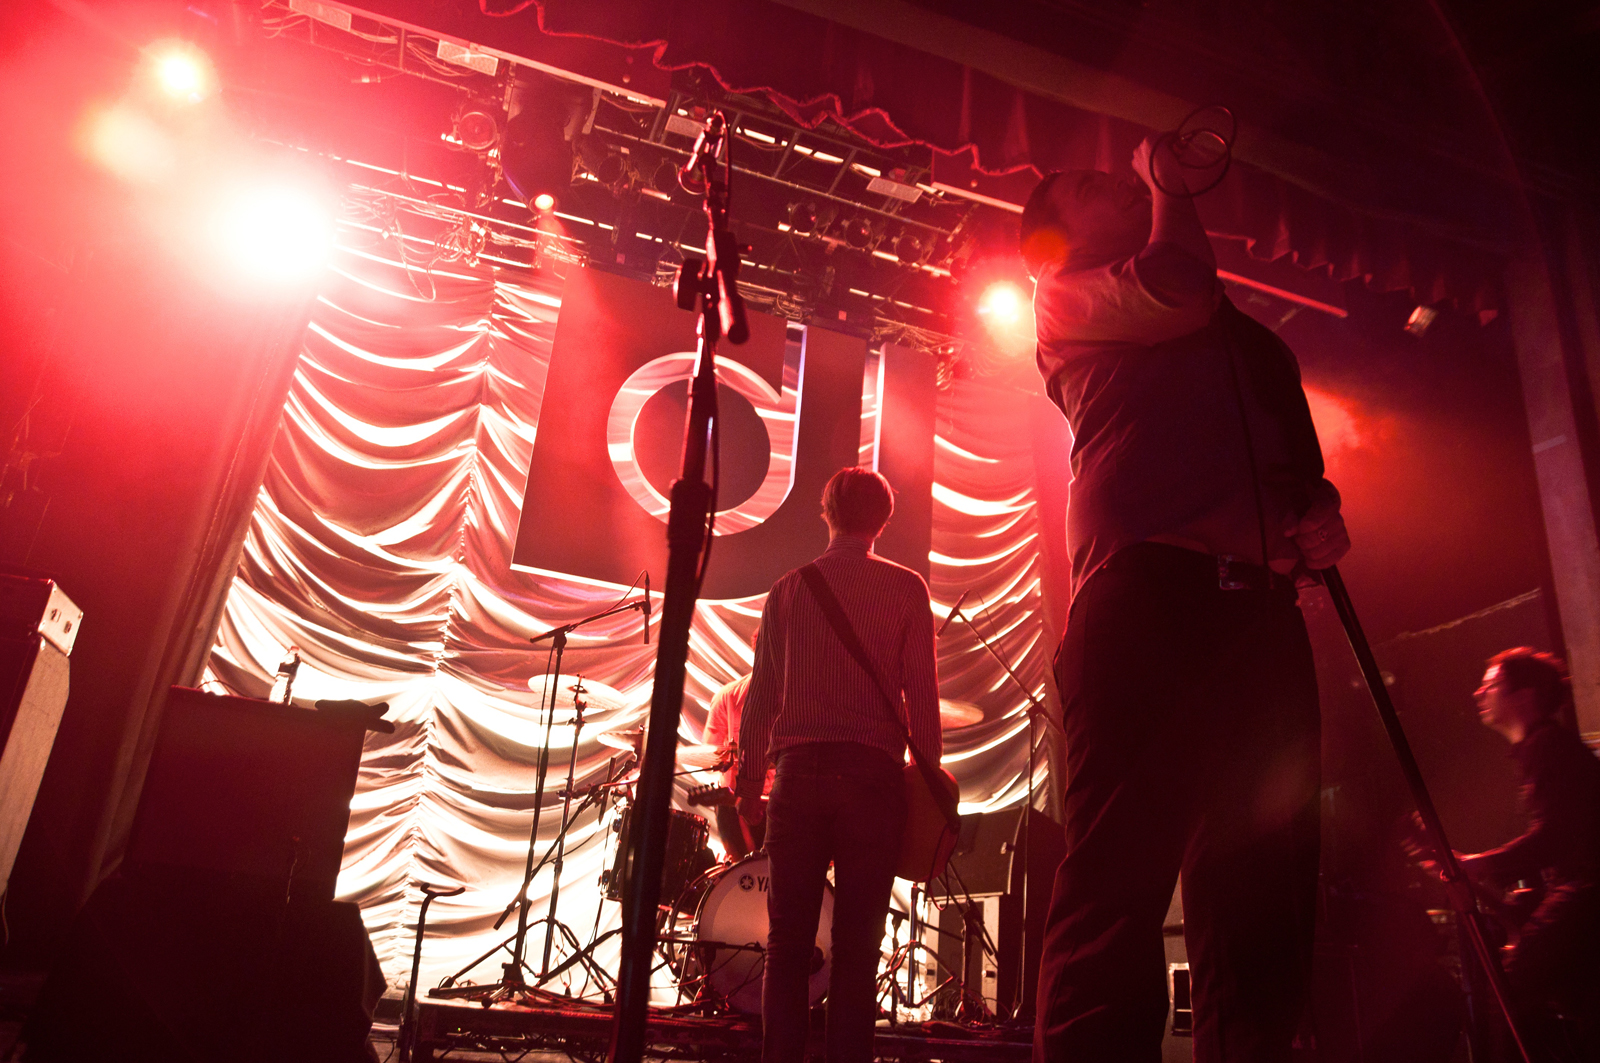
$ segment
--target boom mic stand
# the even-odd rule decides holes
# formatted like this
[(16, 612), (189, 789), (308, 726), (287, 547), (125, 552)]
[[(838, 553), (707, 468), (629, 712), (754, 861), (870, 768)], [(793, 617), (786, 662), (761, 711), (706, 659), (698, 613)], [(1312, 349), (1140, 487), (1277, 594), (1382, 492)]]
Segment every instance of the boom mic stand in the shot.
[(1013, 1012), (1013, 1018), (1029, 1003), (1022, 998), (1026, 978), (1019, 975), (1027, 969), (1027, 932), (1029, 877), (1028, 873), (1032, 850), (1031, 837), (1035, 798), (1034, 761), (1038, 746), (1037, 725), (1041, 720), (1064, 739), (1065, 735), (1061, 724), (1050, 714), (1002, 656), (959, 608), (968, 593), (963, 591), (940, 630), (940, 635), (953, 620), (960, 618), (979, 642), (999, 664), (1028, 701), (1029, 738), (1027, 764), (1027, 805), (1022, 817), (1022, 895), (1021, 899), (1023, 931), (1018, 970), (1017, 990), (1019, 997)]
[(703, 193), (708, 226), (705, 260), (686, 256), (674, 286), (678, 307), (699, 312), (699, 351), (689, 401), (680, 478), (673, 484), (667, 531), (669, 559), (648, 728), (636, 806), (640, 827), (627, 839), (632, 858), (623, 898), (623, 936), (618, 982), (618, 1001), (608, 1056), (610, 1063), (640, 1063), (645, 1046), (647, 1007), (668, 828), (669, 803), (691, 625), (710, 543), (716, 496), (704, 480), (708, 451), (715, 463), (716, 386), (715, 351), (720, 338), (742, 345), (750, 333), (736, 285), (740, 250), (727, 221), (732, 164), (725, 117), (719, 110), (708, 117), (688, 162), (679, 170), (679, 182), (689, 191)]
[(1369, 644), (1337, 567), (1330, 567), (1320, 572), (1371, 694), (1417, 808), (1426, 835), (1435, 852), (1448, 900), (1483, 972), (1523, 1062), (1533, 1063), (1535, 1057), (1512, 1003), (1507, 980), (1487, 936), (1483, 917), (1470, 883), (1455, 856)]
[[(586, 625), (622, 612), (638, 609), (646, 616), (646, 638), (648, 634), (649, 599), (645, 598), (626, 602), (566, 625), (554, 628), (530, 639), (531, 644), (552, 638), (554, 651), (554, 669), (545, 674), (553, 677), (541, 695), (541, 708), (546, 714), (546, 729), (538, 762), (533, 815), (524, 877), (516, 895), (494, 926), (497, 931), (514, 907), (517, 912), (517, 928), (512, 940), (511, 958), (503, 967), (504, 976), (500, 981), (480, 986), (453, 987), (453, 982), (504, 944), (499, 945), (447, 981), (446, 992), (435, 991), (429, 995), (465, 996), (482, 999), (486, 1004), (517, 997), (529, 989), (524, 973), (526, 936), (530, 927), (528, 914), (531, 902), (527, 894), (534, 876), (546, 861), (535, 862), (549, 762), (549, 753), (563, 658), (568, 634)], [(566, 814), (569, 809), (572, 784), (570, 770), (563, 815), (562, 832), (567, 829)], [(550, 941), (547, 933), (543, 966), (548, 967)], [(582, 730), (582, 709), (578, 707), (577, 729)], [(572, 755), (575, 768), (577, 734), (575, 730)], [(558, 836), (557, 845), (561, 845), (564, 839)], [(558, 854), (555, 867), (561, 867)], [(552, 894), (551, 918), (554, 912)]]

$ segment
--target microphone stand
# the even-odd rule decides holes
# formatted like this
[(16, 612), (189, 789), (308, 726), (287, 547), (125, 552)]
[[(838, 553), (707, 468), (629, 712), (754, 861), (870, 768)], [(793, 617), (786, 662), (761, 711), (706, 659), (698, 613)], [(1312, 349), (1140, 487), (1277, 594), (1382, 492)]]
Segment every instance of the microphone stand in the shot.
[(704, 482), (708, 452), (715, 464), (716, 387), (715, 350), (721, 337), (740, 345), (749, 337), (743, 304), (736, 287), (740, 250), (727, 221), (732, 163), (725, 116), (719, 111), (709, 116), (688, 162), (678, 173), (686, 191), (703, 193), (708, 226), (705, 260), (686, 256), (674, 286), (678, 307), (699, 312), (699, 348), (688, 408), (680, 478), (673, 483), (667, 531), (669, 557), (648, 728), (635, 808), (640, 828), (629, 832), (630, 870), (623, 897), (622, 943), (616, 1012), (608, 1055), (609, 1063), (640, 1063), (645, 1047), (649, 988), (669, 821), (669, 803), (691, 625), (710, 545), (716, 504), (714, 490)]
[[(549, 753), (563, 657), (569, 633), (588, 624), (622, 612), (638, 609), (648, 618), (649, 603), (647, 598), (626, 602), (566, 625), (554, 628), (530, 639), (531, 644), (552, 638), (555, 652), (553, 678), (541, 695), (541, 709), (546, 715), (546, 729), (538, 763), (533, 815), (524, 877), (514, 898), (493, 926), (497, 931), (515, 907), (518, 926), (512, 940), (511, 958), (504, 966), (501, 981), (481, 986), (454, 987), (454, 981), (502, 946), (498, 946), (446, 981), (449, 995), (480, 998), (487, 1004), (518, 997), (529, 988), (523, 974), (526, 938), (530, 927), (528, 916), (531, 902), (527, 894), (532, 880), (545, 861), (535, 862), (549, 762)], [(563, 813), (563, 831), (566, 827), (566, 810), (570, 808), (571, 777), (569, 772), (567, 803)], [(549, 940), (547, 935), (545, 961), (548, 967)], [(582, 707), (578, 711), (578, 729), (582, 726)], [(576, 754), (577, 734), (575, 730), (573, 758)], [(435, 992), (429, 995), (441, 996), (446, 994)]]
[(1533, 1063), (1534, 1057), (1525, 1030), (1515, 1014), (1506, 977), (1487, 936), (1484, 921), (1471, 884), (1457, 860), (1421, 772), (1341, 576), (1335, 566), (1320, 572), (1371, 694), (1413, 798), (1426, 835), (1435, 852), (1448, 899), (1457, 916), (1457, 922), (1485, 976), (1523, 1063)]
[(1028, 902), (1029, 896), (1029, 862), (1031, 858), (1031, 835), (1035, 797), (1034, 766), (1038, 742), (1037, 723), (1042, 721), (1059, 735), (1065, 737), (1063, 728), (1014, 671), (1009, 664), (959, 608), (966, 595), (965, 591), (953, 606), (940, 632), (958, 617), (979, 642), (999, 664), (1028, 701), (1027, 803), (1021, 820), (1022, 834), (1021, 856), (1022, 864), (1022, 931), (1019, 955), (1017, 990), (1018, 998), (1012, 1017), (1027, 1005), (1023, 988), (1026, 982)]

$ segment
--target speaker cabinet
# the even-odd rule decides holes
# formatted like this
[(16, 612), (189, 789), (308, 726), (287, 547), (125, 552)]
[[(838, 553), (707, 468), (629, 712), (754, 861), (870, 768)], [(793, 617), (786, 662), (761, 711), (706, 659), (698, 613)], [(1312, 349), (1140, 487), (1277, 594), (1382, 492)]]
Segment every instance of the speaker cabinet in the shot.
[(129, 844), (127, 866), (143, 875), (165, 873), (175, 882), (194, 874), (246, 883), (275, 884), (298, 900), (333, 900), (365, 732), (360, 722), (294, 706), (173, 687), (169, 693)]
[[(61, 638), (55, 629), (43, 634), (54, 600), (67, 601), (50, 581), (0, 576), (0, 894), (4, 893), (35, 802), (68, 697), (71, 638)], [(75, 638), (77, 613), (75, 609), (69, 633)]]

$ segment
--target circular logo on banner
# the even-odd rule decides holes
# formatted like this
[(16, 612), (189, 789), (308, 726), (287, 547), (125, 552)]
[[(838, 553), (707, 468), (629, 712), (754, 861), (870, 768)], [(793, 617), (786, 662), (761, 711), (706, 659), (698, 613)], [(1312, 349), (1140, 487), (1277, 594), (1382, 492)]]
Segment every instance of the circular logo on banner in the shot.
[[(749, 402), (765, 435), (769, 455), (764, 476), (752, 494), (717, 513), (716, 534), (734, 534), (760, 525), (778, 510), (792, 489), (798, 436), (798, 373), (793, 388), (790, 384), (790, 368), (786, 361), (782, 393), (773, 389), (764, 378), (741, 363), (719, 356), (715, 363), (717, 382)], [(672, 385), (690, 381), (697, 355), (689, 351), (657, 357), (632, 373), (618, 391), (612, 403), (607, 426), (607, 443), (610, 462), (624, 489), (647, 512), (664, 523), (670, 510), (670, 500), (653, 484), (640, 462), (637, 441), (640, 416), (651, 399)]]

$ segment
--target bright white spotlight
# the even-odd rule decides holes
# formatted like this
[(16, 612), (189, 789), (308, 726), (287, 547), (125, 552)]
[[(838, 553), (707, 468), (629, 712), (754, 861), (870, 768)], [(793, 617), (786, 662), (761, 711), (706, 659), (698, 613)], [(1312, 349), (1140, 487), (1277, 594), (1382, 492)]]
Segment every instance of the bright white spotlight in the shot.
[(198, 102), (211, 94), (214, 86), (214, 76), (211, 64), (204, 53), (183, 42), (167, 41), (152, 46), (148, 53), (151, 74), (162, 91), (171, 97), (190, 102)]
[(326, 262), (334, 240), (334, 217), (328, 204), (308, 189), (289, 185), (243, 188), (228, 196), (221, 204), (213, 231), (222, 255), (249, 276), (265, 281), (288, 282), (306, 279), (316, 274)]
[(78, 132), (78, 146), (85, 155), (98, 165), (125, 180), (146, 185), (156, 184), (169, 178), (177, 167), (178, 148), (168, 131), (140, 110), (122, 103), (110, 107), (92, 108), (87, 112)]
[(1007, 325), (1013, 324), (1021, 318), (1025, 302), (1024, 295), (1016, 284), (1006, 281), (992, 282), (984, 291), (978, 303), (978, 313), (985, 316), (993, 323)]
[(534, 200), (534, 209), (541, 213), (547, 213), (554, 209), (555, 203), (554, 197), (548, 193), (540, 193)]

